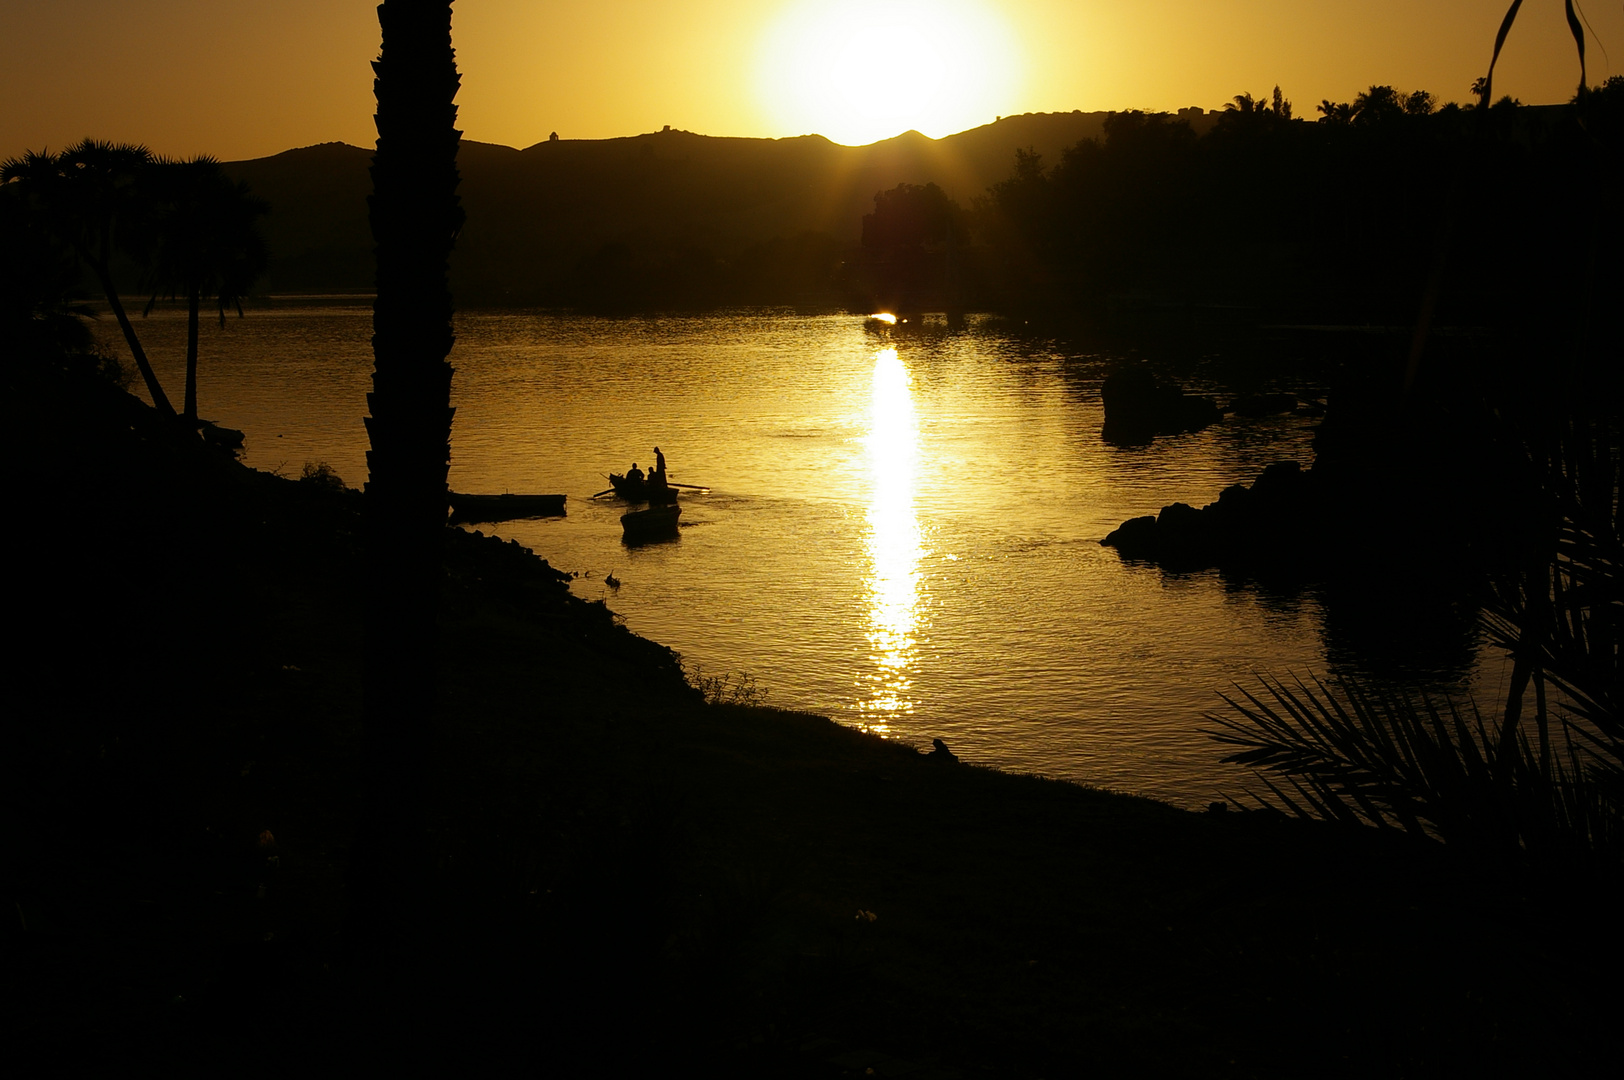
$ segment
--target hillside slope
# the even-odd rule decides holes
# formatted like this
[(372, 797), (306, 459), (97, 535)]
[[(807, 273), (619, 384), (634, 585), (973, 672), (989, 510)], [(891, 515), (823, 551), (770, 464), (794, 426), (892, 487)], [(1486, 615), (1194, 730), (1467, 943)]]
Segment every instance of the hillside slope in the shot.
[[(569, 302), (580, 279), (614, 272), (616, 263), (714, 265), (755, 260), (745, 278), (761, 286), (761, 261), (816, 261), (781, 292), (824, 291), (817, 301), (836, 301), (827, 291), (829, 263), (859, 241), (862, 215), (872, 210), (874, 194), (902, 183), (936, 183), (965, 207), (1011, 171), (1016, 149), (1032, 148), (1053, 163), (1067, 146), (1101, 134), (1106, 113), (1070, 113), (1014, 115), (937, 141), (912, 131), (868, 146), (844, 147), (817, 135), (782, 139), (718, 138), (671, 130), (618, 139), (546, 141), (521, 150), (465, 140), (459, 158), (467, 221), (454, 258), (454, 287), (462, 303)], [(273, 293), (365, 292), (371, 289), (371, 241), (366, 216), (371, 150), (331, 142), (227, 166), (273, 206), (266, 229), (274, 259), (261, 288)]]

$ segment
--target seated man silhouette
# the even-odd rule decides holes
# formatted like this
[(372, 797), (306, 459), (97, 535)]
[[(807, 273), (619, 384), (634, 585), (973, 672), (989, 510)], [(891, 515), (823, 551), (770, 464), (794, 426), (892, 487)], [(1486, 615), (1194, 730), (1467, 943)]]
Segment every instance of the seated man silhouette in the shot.
[(634, 461), (631, 467), (626, 475), (626, 479), (629, 483), (636, 484), (642, 484), (646, 476)]

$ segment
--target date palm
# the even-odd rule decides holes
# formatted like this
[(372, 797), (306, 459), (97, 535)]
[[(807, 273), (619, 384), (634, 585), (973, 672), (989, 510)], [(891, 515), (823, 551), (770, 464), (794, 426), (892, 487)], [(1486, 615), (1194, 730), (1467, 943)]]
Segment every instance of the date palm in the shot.
[[(1512, 406), (1495, 412), (1520, 451), (1524, 529), (1520, 565), (1502, 572), (1484, 609), (1486, 630), (1513, 662), (1504, 709), (1497, 723), (1476, 710), (1415, 695), (1381, 695), (1351, 679), (1336, 685), (1263, 679), (1262, 692), (1226, 697), (1233, 714), (1211, 716), (1214, 737), (1234, 750), (1225, 760), (1268, 771), (1262, 779), (1275, 804), (1304, 816), (1397, 827), (1507, 856), (1552, 864), (1601, 863), (1613, 874), (1624, 861), (1624, 700), (1620, 664), (1624, 651), (1624, 469), (1614, 399), (1602, 389), (1585, 393), (1566, 388), (1551, 417), (1534, 406), (1518, 432)], [(1493, 71), (1522, 1), (1513, 0), (1498, 31), (1488, 72), (1473, 84), (1480, 114), (1490, 107)], [(1430, 112), (1430, 94), (1393, 101), (1390, 88), (1371, 87), (1359, 106)], [(1581, 66), (1578, 102), (1586, 101), (1583, 31), (1570, 0), (1565, 8)], [(1414, 349), (1406, 385), (1414, 378), (1420, 350)], [(1330, 120), (1341, 107), (1328, 102), (1321, 109)]]
[(120, 298), (110, 267), (115, 250), (141, 230), (145, 207), (136, 188), (142, 173), (153, 161), (145, 146), (85, 140), (59, 154), (29, 152), (0, 164), (0, 181), (22, 185), (54, 232), (70, 245), (76, 256), (92, 271), (122, 331), (155, 408), (172, 417), (174, 409), (153, 370)]
[(59, 362), (89, 355), (94, 344), (85, 320), (94, 316), (77, 289), (81, 269), (66, 247), (46, 228), (17, 185), (0, 187), (0, 286), (0, 352), (39, 357)]
[(1255, 98), (1249, 93), (1241, 93), (1234, 96), (1230, 101), (1225, 103), (1224, 108), (1225, 112), (1236, 112), (1244, 114), (1252, 114), (1266, 112), (1269, 104), (1263, 99)]
[(1340, 103), (1334, 102), (1329, 99), (1323, 99), (1317, 110), (1322, 114), (1321, 123), (1340, 125), (1346, 125), (1351, 124), (1354, 114), (1354, 106), (1350, 103)]
[(449, 466), (452, 300), (447, 280), (449, 256), (464, 217), (458, 199), (456, 96), (460, 83), (451, 42), (451, 5), (445, 0), (388, 0), (378, 7), (383, 47), (374, 64), (377, 132), (369, 210), (377, 260), (373, 390), (368, 396), (369, 478), (365, 488), (366, 539), (369, 552), (364, 689), (364, 753), (367, 793), (356, 848), (353, 883), (355, 929), (362, 940), (384, 948), (409, 918), (422, 850), (427, 735), (436, 700), (437, 614)]
[(214, 158), (204, 156), (187, 161), (157, 161), (147, 169), (146, 193), (155, 209), (151, 233), (151, 281), (154, 303), (160, 294), (186, 299), (188, 306), (188, 332), (183, 417), (190, 422), (197, 422), (197, 371), (201, 298), (209, 296), (223, 327), (227, 308), (235, 308), (241, 315), (241, 299), (269, 261), (256, 221), (268, 211), (268, 204), (251, 194), (246, 184), (231, 180)]

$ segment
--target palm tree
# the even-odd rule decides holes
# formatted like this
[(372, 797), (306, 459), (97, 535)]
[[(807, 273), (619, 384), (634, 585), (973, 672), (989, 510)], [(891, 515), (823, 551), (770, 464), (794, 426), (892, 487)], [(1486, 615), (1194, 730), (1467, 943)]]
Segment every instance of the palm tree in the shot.
[(1325, 123), (1337, 125), (1346, 125), (1351, 123), (1354, 115), (1354, 106), (1350, 103), (1339, 103), (1333, 102), (1329, 99), (1323, 99), (1317, 110), (1322, 114), (1321, 123)]
[(146, 187), (157, 209), (151, 235), (153, 296), (148, 312), (160, 293), (173, 297), (184, 296), (188, 303), (188, 335), (184, 417), (190, 423), (197, 422), (197, 369), (200, 301), (205, 293), (211, 297), (223, 327), (227, 308), (235, 307), (241, 316), (241, 298), (268, 263), (267, 251), (255, 221), (269, 211), (268, 204), (252, 195), (245, 183), (231, 181), (214, 158), (204, 156), (182, 162), (158, 161), (146, 170), (152, 181)]
[(458, 199), (456, 96), (460, 83), (450, 38), (451, 6), (446, 0), (387, 0), (378, 7), (382, 36), (381, 57), (374, 63), (377, 139), (369, 214), (377, 252), (373, 391), (368, 396), (369, 478), (365, 488), (366, 537), (370, 556), (366, 622), (363, 754), (368, 775), (353, 869), (355, 931), (382, 948), (405, 923), (417, 889), (424, 831), (425, 745), (436, 697), (437, 614), (449, 466), (452, 300), (447, 281), (449, 255), (464, 217)]
[(110, 268), (115, 247), (126, 244), (131, 233), (138, 230), (142, 207), (136, 188), (141, 173), (151, 162), (151, 154), (144, 146), (102, 142), (86, 139), (58, 155), (31, 152), (0, 164), (0, 182), (20, 183), (27, 189), (52, 229), (70, 245), (78, 258), (91, 269), (123, 333), (155, 407), (171, 417), (175, 412), (155, 375), (119, 297)]
[[(1227, 758), (1284, 776), (1284, 785), (1262, 777), (1275, 803), (1302, 815), (1406, 829), (1512, 855), (1569, 861), (1600, 856), (1613, 874), (1624, 859), (1624, 572), (1624, 466), (1612, 396), (1595, 388), (1586, 394), (1572, 373), (1558, 379), (1568, 398), (1547, 418), (1536, 404), (1519, 433), (1510, 407), (1495, 414), (1521, 447), (1525, 522), (1520, 564), (1501, 574), (1483, 611), (1488, 636), (1513, 660), (1503, 712), (1497, 725), (1477, 712), (1411, 695), (1375, 695), (1352, 679), (1333, 687), (1263, 679), (1263, 692), (1226, 699), (1238, 715), (1210, 717), (1220, 726), (1213, 737), (1238, 749)], [(1488, 72), (1471, 85), (1480, 117), (1490, 108), (1493, 70), (1522, 1), (1513, 0), (1497, 34)], [(1570, 0), (1565, 8), (1581, 66), (1577, 102), (1586, 101), (1583, 33)], [(1391, 87), (1372, 87), (1360, 106), (1393, 107)], [(1430, 112), (1432, 96), (1416, 93), (1399, 103), (1402, 112)], [(1413, 382), (1420, 353), (1413, 350), (1405, 386)], [(1343, 106), (1321, 105), (1328, 121)]]
[(75, 259), (46, 227), (37, 212), (28, 204), (21, 184), (0, 187), (0, 296), (0, 351), (59, 363), (90, 354), (94, 344), (85, 320), (94, 316), (77, 289), (81, 271)]
[(1361, 126), (1370, 126), (1383, 123), (1404, 114), (1404, 98), (1390, 85), (1373, 85), (1357, 95), (1352, 103), (1354, 123)]

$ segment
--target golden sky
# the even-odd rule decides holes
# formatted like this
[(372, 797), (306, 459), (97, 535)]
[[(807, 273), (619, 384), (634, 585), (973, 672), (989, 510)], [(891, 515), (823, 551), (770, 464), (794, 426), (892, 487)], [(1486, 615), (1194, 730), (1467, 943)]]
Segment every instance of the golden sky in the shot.
[[(1507, 0), (687, 0), (459, 0), (454, 9), (454, 35), (462, 77), (461, 122), (468, 138), (523, 147), (549, 137), (604, 139), (672, 127), (706, 134), (777, 137), (816, 132), (846, 143), (865, 143), (913, 128), (938, 138), (1015, 112), (1218, 107), (1236, 93), (1267, 94), (1277, 82), (1304, 116), (1322, 99), (1347, 100), (1372, 82), (1432, 91), (1445, 100), (1465, 100), (1471, 80), (1483, 74)], [(93, 137), (144, 142), (159, 153), (241, 159), (324, 141), (373, 143), (370, 62), (379, 42), (374, 3), (351, 0), (157, 0), (0, 0), (0, 157)], [(1577, 82), (1577, 63), (1559, 0), (1526, 0), (1496, 74), (1496, 90), (1535, 104), (1568, 100)], [(1624, 6), (1589, 0), (1591, 83), (1624, 71)]]

